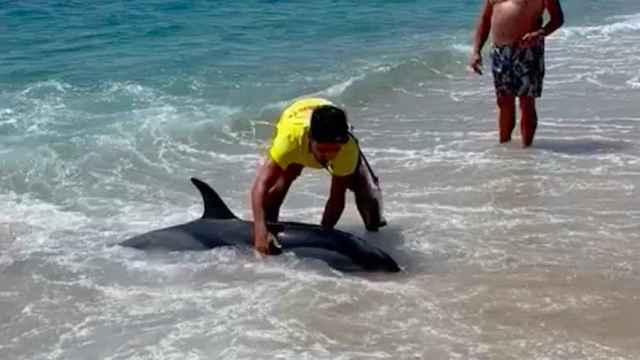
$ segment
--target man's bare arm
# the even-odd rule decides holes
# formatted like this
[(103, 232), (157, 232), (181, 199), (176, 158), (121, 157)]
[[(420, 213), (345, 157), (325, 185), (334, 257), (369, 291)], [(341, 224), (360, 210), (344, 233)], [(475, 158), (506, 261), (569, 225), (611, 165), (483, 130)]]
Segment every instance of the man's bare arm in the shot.
[(544, 4), (550, 15), (550, 20), (544, 26), (537, 30), (525, 34), (521, 40), (521, 45), (526, 46), (530, 46), (537, 43), (538, 40), (545, 37), (549, 35), (563, 25), (564, 21), (564, 15), (559, 3), (559, 0), (544, 0)]
[(473, 48), (469, 63), (470, 68), (478, 74), (482, 74), (481, 68), (482, 64), (481, 51), (485, 43), (489, 36), (491, 28), (491, 20), (493, 12), (493, 6), (490, 0), (485, 0), (483, 7), (480, 14), (474, 35), (473, 42)]
[(267, 159), (259, 170), (253, 185), (251, 195), (254, 224), (253, 228), (254, 232), (254, 245), (259, 252), (268, 253), (268, 234), (266, 225), (265, 204), (268, 191), (275, 183), (281, 175), (283, 171), (272, 159)]
[(543, 36), (548, 36), (559, 28), (564, 24), (564, 16), (559, 0), (545, 0), (545, 6), (550, 15), (550, 19), (548, 23), (544, 25), (543, 30), (544, 32)]
[(474, 36), (473, 47), (473, 53), (480, 53), (490, 33), (491, 25), (491, 21), (493, 10), (493, 6), (490, 0), (485, 0), (481, 13), (479, 17)]
[(345, 200), (348, 181), (350, 180), (350, 176), (333, 176), (332, 179), (330, 194), (326, 204), (321, 225), (326, 228), (334, 228), (343, 212), (345, 205)]

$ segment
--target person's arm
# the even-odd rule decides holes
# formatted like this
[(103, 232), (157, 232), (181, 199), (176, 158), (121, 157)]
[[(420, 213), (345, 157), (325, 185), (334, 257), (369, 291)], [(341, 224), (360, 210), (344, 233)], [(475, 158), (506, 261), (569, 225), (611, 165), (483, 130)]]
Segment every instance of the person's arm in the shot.
[(331, 229), (336, 225), (344, 209), (347, 186), (348, 182), (351, 178), (350, 176), (333, 176), (332, 179), (330, 193), (329, 197), (325, 206), (323, 217), (321, 224), (324, 228)]
[(541, 28), (533, 32), (528, 33), (523, 36), (522, 41), (525, 45), (535, 43), (540, 37), (544, 37), (548, 36), (554, 32), (564, 24), (564, 15), (562, 9), (560, 5), (559, 0), (545, 0), (545, 7), (549, 13), (550, 17), (549, 21)]
[(545, 0), (545, 5), (550, 16), (549, 22), (544, 26), (542, 30), (544, 31), (543, 35), (547, 36), (554, 32), (564, 24), (564, 14), (560, 5), (559, 0)]
[(268, 254), (269, 250), (269, 235), (266, 224), (265, 207), (266, 197), (270, 188), (274, 185), (276, 181), (281, 175), (283, 171), (273, 160), (268, 158), (258, 171), (252, 189), (251, 195), (253, 216), (254, 220), (253, 229), (253, 239), (254, 247), (263, 254)]
[(491, 28), (491, 22), (493, 7), (490, 0), (485, 0), (485, 2), (478, 21), (474, 35), (473, 42), (473, 47), (469, 62), (469, 67), (475, 72), (482, 75), (482, 60), (481, 51), (485, 43), (489, 36)]

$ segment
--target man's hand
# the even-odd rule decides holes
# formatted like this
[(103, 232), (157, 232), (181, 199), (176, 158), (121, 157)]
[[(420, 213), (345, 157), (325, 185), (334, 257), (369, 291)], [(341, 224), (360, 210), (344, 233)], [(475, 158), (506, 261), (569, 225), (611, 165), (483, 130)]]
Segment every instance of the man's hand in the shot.
[(544, 30), (540, 29), (539, 30), (532, 32), (530, 32), (524, 35), (520, 42), (520, 47), (522, 47), (526, 48), (534, 46), (540, 43), (540, 42), (544, 37)]
[(473, 52), (469, 60), (469, 68), (479, 75), (482, 75), (482, 57), (480, 53), (478, 52)]

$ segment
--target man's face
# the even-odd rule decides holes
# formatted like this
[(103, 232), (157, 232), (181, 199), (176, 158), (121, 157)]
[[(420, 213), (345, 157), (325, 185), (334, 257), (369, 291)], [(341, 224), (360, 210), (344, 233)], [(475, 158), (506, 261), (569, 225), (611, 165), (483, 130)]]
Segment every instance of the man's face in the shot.
[(313, 141), (311, 143), (311, 150), (313, 154), (318, 161), (322, 163), (335, 159), (343, 144), (335, 143), (321, 143)]

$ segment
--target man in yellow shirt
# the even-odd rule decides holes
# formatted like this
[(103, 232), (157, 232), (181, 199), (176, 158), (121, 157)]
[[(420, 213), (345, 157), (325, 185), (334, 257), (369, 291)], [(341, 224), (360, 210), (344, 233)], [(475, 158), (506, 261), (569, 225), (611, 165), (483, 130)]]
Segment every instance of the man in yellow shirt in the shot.
[(284, 110), (277, 124), (277, 131), (265, 162), (258, 171), (251, 193), (254, 222), (254, 248), (263, 253), (268, 253), (270, 235), (265, 224), (278, 221), (280, 207), (292, 183), (300, 174), (304, 167), (326, 169), (332, 176), (330, 194), (326, 203), (321, 225), (327, 228), (333, 228), (338, 221), (344, 209), (346, 190), (350, 188), (354, 193), (357, 207), (367, 230), (374, 231), (386, 224), (382, 216), (382, 200), (376, 178), (362, 154), (356, 140), (350, 133), (345, 112), (327, 100), (320, 98), (305, 98), (296, 101)]

